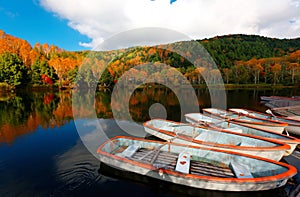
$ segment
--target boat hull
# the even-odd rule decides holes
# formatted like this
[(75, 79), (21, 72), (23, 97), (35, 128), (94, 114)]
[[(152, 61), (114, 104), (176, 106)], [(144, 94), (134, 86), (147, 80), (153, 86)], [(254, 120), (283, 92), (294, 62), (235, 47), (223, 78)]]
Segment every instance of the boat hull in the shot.
[(247, 182), (238, 184), (234, 181), (230, 182), (231, 181), (218, 182), (210, 181), (204, 178), (203, 180), (199, 179), (195, 180), (188, 179), (184, 177), (180, 177), (168, 174), (164, 174), (159, 171), (148, 171), (150, 170), (145, 168), (130, 164), (117, 160), (115, 160), (105, 156), (101, 156), (100, 161), (109, 165), (115, 168), (133, 172), (139, 174), (147, 176), (164, 181), (172, 182), (173, 183), (201, 189), (215, 190), (226, 191), (258, 191), (274, 189), (279, 187), (285, 185), (288, 179), (278, 180), (280, 181), (264, 182), (259, 183), (255, 182)]
[[(212, 115), (217, 117), (225, 118), (228, 122), (232, 122), (241, 124), (245, 126), (249, 126), (254, 128), (266, 130), (272, 132), (281, 133), (279, 134), (283, 133), (284, 130), (286, 126), (288, 126), (289, 125), (285, 124), (270, 120), (266, 121), (267, 120), (259, 121), (254, 118), (246, 116), (240, 116), (236, 115), (236, 116), (232, 118), (226, 117), (225, 116), (228, 116), (225, 114), (230, 114), (231, 113), (224, 110), (217, 109), (211, 108), (207, 108), (209, 109), (203, 109), (204, 114), (207, 114)], [(226, 115), (223, 117), (221, 114), (218, 113), (222, 113)], [(246, 119), (242, 119), (246, 117), (248, 119), (244, 120)]]
[(168, 141), (172, 140), (172, 142), (174, 142), (186, 145), (187, 146), (195, 146), (209, 148), (214, 148), (220, 150), (233, 151), (245, 154), (254, 155), (265, 158), (272, 159), (276, 161), (278, 161), (286, 154), (287, 150), (265, 150), (263, 149), (257, 150), (249, 148), (248, 150), (242, 149), (230, 148), (220, 147), (202, 144), (189, 141), (177, 138), (174, 139), (174, 137), (160, 132), (158, 132), (155, 130), (147, 128), (145, 128), (145, 131), (150, 134), (164, 140)]
[(286, 130), (290, 133), (300, 136), (300, 126), (296, 126), (290, 125), (286, 127)]
[(290, 149), (285, 152), (284, 156), (288, 156), (289, 155), (294, 151), (298, 144), (300, 144), (300, 139), (298, 139), (294, 137), (272, 132), (266, 130), (254, 128), (249, 126), (244, 126), (240, 124), (232, 123), (229, 124), (218, 118), (214, 118), (204, 115), (200, 113), (191, 113), (185, 115), (186, 119), (186, 121), (192, 124), (203, 124), (209, 127), (217, 127), (225, 129), (229, 129), (236, 128), (241, 130), (239, 132), (257, 136), (260, 136), (267, 139), (274, 139), (286, 144), (290, 145)]
[(211, 128), (204, 127), (180, 123), (167, 120), (159, 119), (153, 119), (148, 121), (143, 124), (146, 132), (159, 138), (168, 141), (172, 141), (183, 144), (192, 145), (203, 147), (214, 148), (222, 150), (227, 150), (254, 155), (258, 155), (262, 157), (272, 159), (278, 161), (283, 157), (286, 151), (290, 149), (290, 146), (284, 143), (274, 140), (267, 139), (256, 136), (238, 133), (229, 132), (221, 129)]
[(277, 116), (273, 116), (269, 114), (265, 114), (258, 112), (250, 110), (244, 109), (228, 109), (231, 111), (236, 113), (241, 112), (243, 112), (246, 116), (254, 118), (255, 119), (268, 121), (266, 120), (273, 120), (278, 121), (282, 123), (288, 124), (285, 128), (286, 131), (293, 134), (300, 135), (300, 121), (295, 120)]
[(277, 133), (282, 134), (285, 128), (286, 127), (278, 126), (273, 126), (259, 125), (251, 123), (248, 123), (237, 120), (230, 120), (233, 122), (239, 123), (244, 126), (252, 127), (257, 129), (261, 129)]
[[(191, 187), (213, 190), (230, 191), (257, 191), (274, 189), (285, 185), (288, 179), (296, 174), (296, 169), (290, 165), (266, 159), (228, 151), (222, 151), (214, 149), (208, 149), (196, 147), (184, 147), (180, 144), (172, 143), (168, 147), (166, 143), (161, 142), (157, 142), (141, 139), (136, 139), (128, 138), (128, 142), (126, 138), (126, 137), (115, 137), (100, 146), (97, 151), (98, 152), (100, 161), (115, 168), (151, 177), (160, 180)], [(123, 157), (113, 153), (122, 144), (122, 146), (131, 145), (137, 145), (143, 148), (151, 146), (157, 143), (160, 148), (163, 144), (163, 151), (173, 153), (178, 153), (183, 151), (190, 152), (193, 159), (199, 161), (203, 158), (208, 161), (222, 162), (224, 166), (233, 161), (247, 163), (248, 169), (253, 175), (253, 177), (247, 178), (239, 178), (235, 177), (223, 178), (205, 175), (197, 175), (189, 173), (181, 173), (173, 169), (168, 169), (155, 167), (151, 164), (143, 163), (138, 159), (134, 160), (128, 157)], [(118, 139), (121, 138), (121, 143)]]

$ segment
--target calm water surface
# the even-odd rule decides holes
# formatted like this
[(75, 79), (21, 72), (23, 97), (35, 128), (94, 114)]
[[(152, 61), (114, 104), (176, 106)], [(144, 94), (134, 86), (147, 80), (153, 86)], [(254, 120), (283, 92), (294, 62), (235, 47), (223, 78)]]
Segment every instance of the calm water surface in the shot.
[[(93, 121), (93, 116), (84, 106), (93, 103), (97, 117), (96, 121), (101, 124), (104, 133), (109, 138), (119, 135), (129, 135), (116, 124), (110, 105), (111, 101), (111, 92), (96, 93), (95, 100), (83, 99), (82, 107), (72, 112), (72, 95), (69, 91), (48, 93), (42, 92), (7, 94), (0, 94), (0, 196), (125, 196), (174, 196), (264, 196), (268, 195), (277, 196), (284, 196), (288, 194), (287, 188), (283, 188), (261, 192), (224, 192), (210, 191), (177, 186), (134, 174), (115, 170), (103, 164), (89, 152), (81, 140), (77, 131), (79, 127), (85, 130), (85, 136), (91, 136), (99, 128), (92, 124), (85, 124), (89, 120)], [(130, 97), (130, 114), (134, 122), (139, 123), (150, 119), (149, 109), (152, 104), (159, 103), (165, 107), (168, 119), (177, 121), (181, 120), (180, 108), (177, 97), (172, 91), (162, 88), (158, 89), (151, 88), (136, 91)], [(245, 107), (263, 112), (267, 109), (259, 100), (259, 95), (285, 95), (289, 96), (300, 95), (300, 89), (287, 89), (283, 90), (227, 90), (227, 107)], [(210, 107), (210, 98), (208, 90), (197, 90), (198, 103), (192, 104), (197, 108)], [(95, 149), (106, 139), (94, 138)], [(86, 114), (84, 118), (74, 120), (73, 113)], [(142, 136), (147, 136), (141, 128), (135, 132)], [(133, 123), (123, 119), (122, 123), (130, 126)], [(117, 103), (121, 114), (123, 103)]]

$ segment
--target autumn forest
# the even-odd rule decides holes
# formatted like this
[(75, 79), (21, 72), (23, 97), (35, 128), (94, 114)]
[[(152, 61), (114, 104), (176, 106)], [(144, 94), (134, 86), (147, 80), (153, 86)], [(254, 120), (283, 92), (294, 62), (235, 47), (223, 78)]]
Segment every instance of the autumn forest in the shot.
[[(133, 69), (137, 65), (149, 62), (155, 64), (165, 63), (183, 74), (194, 86), (206, 84), (201, 75), (205, 74), (213, 78), (215, 70), (207, 67), (196, 67), (190, 62), (178, 54), (171, 52), (173, 50), (165, 50), (155, 47), (135, 47), (112, 51), (66, 51), (54, 45), (36, 43), (33, 47), (25, 40), (12, 36), (0, 30), (0, 89), (3, 91), (22, 87), (38, 88), (42, 87), (49, 88), (75, 88), (74, 82), (79, 80), (81, 85), (87, 88), (94, 87), (112, 87), (126, 70)], [(227, 36), (221, 36), (208, 39), (198, 40), (210, 54), (221, 72), (225, 84), (247, 84), (298, 85), (300, 82), (300, 38), (296, 39), (277, 39), (251, 35), (229, 35)], [(136, 72), (133, 81), (147, 77), (147, 72)], [(172, 72), (163, 72), (157, 73), (158, 77), (163, 78)], [(88, 70), (80, 69), (82, 65), (88, 65), (92, 68)], [(199, 62), (205, 64), (205, 61), (199, 59)], [(187, 48), (186, 56), (190, 55)], [(98, 73), (102, 73), (100, 80)], [(179, 42), (178, 45), (183, 44)]]

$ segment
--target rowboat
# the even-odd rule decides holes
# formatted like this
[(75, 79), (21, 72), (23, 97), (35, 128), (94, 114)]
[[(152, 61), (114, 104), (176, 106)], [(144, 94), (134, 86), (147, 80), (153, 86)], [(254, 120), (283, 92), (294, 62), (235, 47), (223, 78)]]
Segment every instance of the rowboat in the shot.
[(284, 143), (288, 144), (291, 148), (284, 154), (284, 156), (288, 156), (289, 155), (294, 151), (298, 144), (300, 144), (300, 139), (294, 137), (281, 134), (273, 132), (266, 130), (254, 128), (250, 126), (243, 126), (242, 124), (238, 123), (229, 122), (229, 123), (224, 119), (221, 118), (208, 116), (201, 113), (188, 113), (190, 114), (185, 114), (186, 121), (193, 124), (198, 124), (208, 126), (208, 127), (224, 129), (231, 132), (237, 132), (252, 135), (258, 136), (269, 139), (275, 139), (283, 143)]
[(259, 120), (264, 120), (268, 121), (269, 120), (275, 120), (283, 123), (287, 123), (288, 125), (288, 126), (284, 128), (290, 133), (298, 135), (300, 135), (300, 120), (296, 120), (291, 118), (280, 116), (276, 116), (269, 110), (266, 111), (270, 114), (268, 114), (262, 113), (251, 110), (246, 109), (232, 108), (233, 109), (229, 109), (229, 111), (239, 114), (240, 114)]
[(300, 101), (300, 96), (294, 96), (290, 97), (282, 96), (260, 96), (260, 99), (264, 101), (280, 100), (283, 101)]
[(100, 145), (97, 151), (100, 161), (117, 169), (128, 171), (160, 180), (166, 181), (175, 184), (195, 188), (199, 188), (212, 190), (231, 191), (257, 191), (273, 189), (284, 186), (289, 178), (295, 175), (297, 171), (293, 166), (287, 164), (272, 160), (235, 152), (194, 146), (187, 146), (180, 144), (149, 140), (123, 136), (119, 136), (111, 139)]
[(261, 138), (257, 136), (250, 135), (239, 133), (235, 133), (220, 129), (203, 127), (194, 125), (176, 122), (171, 121), (162, 119), (153, 119), (148, 121), (143, 124), (146, 132), (159, 138), (168, 141), (184, 144), (209, 148), (215, 147), (214, 148), (222, 150), (235, 151), (247, 154), (254, 155), (279, 161), (290, 148), (290, 146), (281, 142), (274, 140), (269, 140)]
[(268, 101), (263, 101), (261, 102), (266, 104), (265, 105), (271, 108), (287, 107), (291, 107), (298, 106), (300, 105), (300, 100), (270, 100)]
[(239, 123), (245, 126), (250, 126), (254, 128), (262, 129), (278, 133), (283, 133), (284, 129), (289, 125), (287, 123), (283, 123), (275, 120), (260, 120), (247, 116), (241, 116), (238, 114), (233, 113), (225, 110), (214, 108), (204, 108), (206, 109), (202, 109), (204, 114), (207, 114), (212, 115), (218, 117), (225, 118), (227, 122), (228, 121), (236, 123)]
[(300, 105), (298, 105), (296, 106), (279, 107), (270, 107), (272, 112), (275, 112), (273, 113), (278, 114), (282, 116), (287, 117), (290, 119), (296, 120), (300, 120)]

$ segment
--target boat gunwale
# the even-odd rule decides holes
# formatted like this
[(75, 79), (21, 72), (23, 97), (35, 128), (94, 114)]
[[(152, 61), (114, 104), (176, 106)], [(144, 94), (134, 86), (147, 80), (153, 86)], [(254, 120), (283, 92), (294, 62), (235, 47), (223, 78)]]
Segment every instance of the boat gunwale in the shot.
[[(230, 118), (224, 117), (227, 121), (240, 122), (240, 123), (249, 124), (265, 126), (278, 127), (287, 127), (288, 125), (287, 123), (279, 122), (278, 122), (274, 120), (270, 120), (270, 122), (260, 122), (248, 121), (237, 118)], [(205, 112), (218, 117), (222, 117), (216, 113), (215, 113), (211, 111), (207, 111), (211, 108), (206, 108), (201, 110), (205, 111)], [(241, 115), (241, 117), (244, 117), (255, 118), (251, 116)], [(218, 109), (217, 110), (226, 112), (226, 110)], [(234, 113), (232, 114), (239, 115), (238, 113), (231, 112)], [(262, 120), (265, 121), (267, 120)]]
[[(108, 140), (98, 147), (97, 152), (98, 154), (112, 158), (122, 162), (126, 163), (150, 170), (159, 171), (175, 176), (183, 178), (195, 179), (199, 179), (218, 182), (232, 182), (243, 183), (247, 182), (251, 183), (266, 182), (272, 181), (273, 182), (287, 179), (295, 175), (297, 171), (295, 167), (281, 162), (265, 158), (257, 156), (231, 151), (209, 148), (193, 146), (189, 146), (189, 148), (201, 149), (219, 152), (241, 156), (250, 158), (260, 160), (274, 164), (288, 169), (285, 172), (278, 174), (270, 176), (253, 178), (227, 178), (207, 176), (192, 174), (186, 174), (167, 169), (157, 168), (150, 164), (147, 164), (119, 156), (103, 151), (101, 150), (105, 145), (121, 138), (124, 138), (130, 140), (137, 140), (152, 143), (156, 143), (168, 145), (169, 143), (165, 142), (161, 142), (153, 140), (148, 140), (141, 138), (137, 138), (125, 136), (116, 136)], [(178, 143), (171, 143), (172, 145), (179, 146), (185, 146)]]
[[(285, 143), (289, 143), (298, 144), (300, 143), (300, 139), (297, 138), (293, 136), (290, 136), (268, 130), (261, 128), (257, 128), (250, 125), (248, 125), (246, 126), (238, 122), (233, 123), (241, 126), (248, 127), (252, 129), (258, 130), (269, 133), (273, 134), (287, 138), (288, 139), (280, 139), (268, 137), (259, 136), (259, 137), (268, 139), (281, 141)], [(194, 124), (196, 124), (202, 122), (197, 120), (193, 117), (189, 116), (188, 118), (197, 123)], [(221, 117), (214, 116), (216, 117), (213, 117), (221, 121), (222, 120), (223, 120)], [(190, 113), (183, 116), (187, 117), (190, 114), (201, 114), (199, 113)], [(252, 135), (250, 134), (242, 133), (246, 135)], [(227, 122), (227, 120), (224, 120), (225, 121), (223, 122)], [(233, 132), (228, 130), (227, 130), (229, 132)], [(211, 127), (216, 128), (218, 127), (213, 127), (213, 126)], [(193, 124), (192, 122), (191, 124)], [(214, 124), (213, 122), (212, 124)], [(229, 123), (230, 125), (230, 122)]]
[[(182, 139), (187, 141), (188, 142), (197, 143), (200, 145), (204, 145), (221, 148), (239, 149), (242, 150), (264, 151), (289, 150), (291, 147), (289, 145), (278, 140), (272, 139), (267, 139), (259, 136), (249, 135), (251, 134), (237, 133), (231, 132), (223, 129), (207, 128), (202, 127), (197, 125), (187, 124), (183, 123), (185, 125), (202, 129), (213, 130), (220, 132), (235, 135), (252, 138), (259, 140), (265, 141), (276, 144), (279, 146), (258, 147), (246, 146), (242, 146), (226, 144), (219, 144), (219, 143), (196, 140), (194, 138), (190, 137), (181, 136), (177, 136), (178, 139)], [(153, 119), (143, 123), (143, 126), (172, 137), (174, 137), (177, 135), (173, 132), (164, 130), (165, 129), (156, 129), (158, 128), (151, 125), (146, 124), (154, 120), (159, 120), (166, 121), (170, 123), (182, 124), (177, 122), (168, 120), (160, 119)]]
[[(289, 119), (285, 117), (281, 116), (275, 116), (275, 118), (285, 119), (285, 120), (289, 121), (293, 121), (296, 123), (288, 123), (281, 120), (276, 120), (270, 119), (270, 121), (274, 121), (286, 124), (289, 124), (286, 126), (299, 126), (300, 128), (300, 122), (299, 120)], [(251, 113), (256, 113), (264, 116), (268, 116), (272, 118), (274, 116), (266, 114), (259, 112), (257, 112), (255, 111), (242, 108), (231, 108), (228, 110), (234, 113), (238, 114), (238, 112), (234, 111), (231, 110), (234, 109), (239, 109), (247, 111)], [(263, 120), (267, 119), (269, 122), (269, 119), (255, 116), (250, 114), (245, 114), (242, 116), (245, 116), (261, 120)]]

